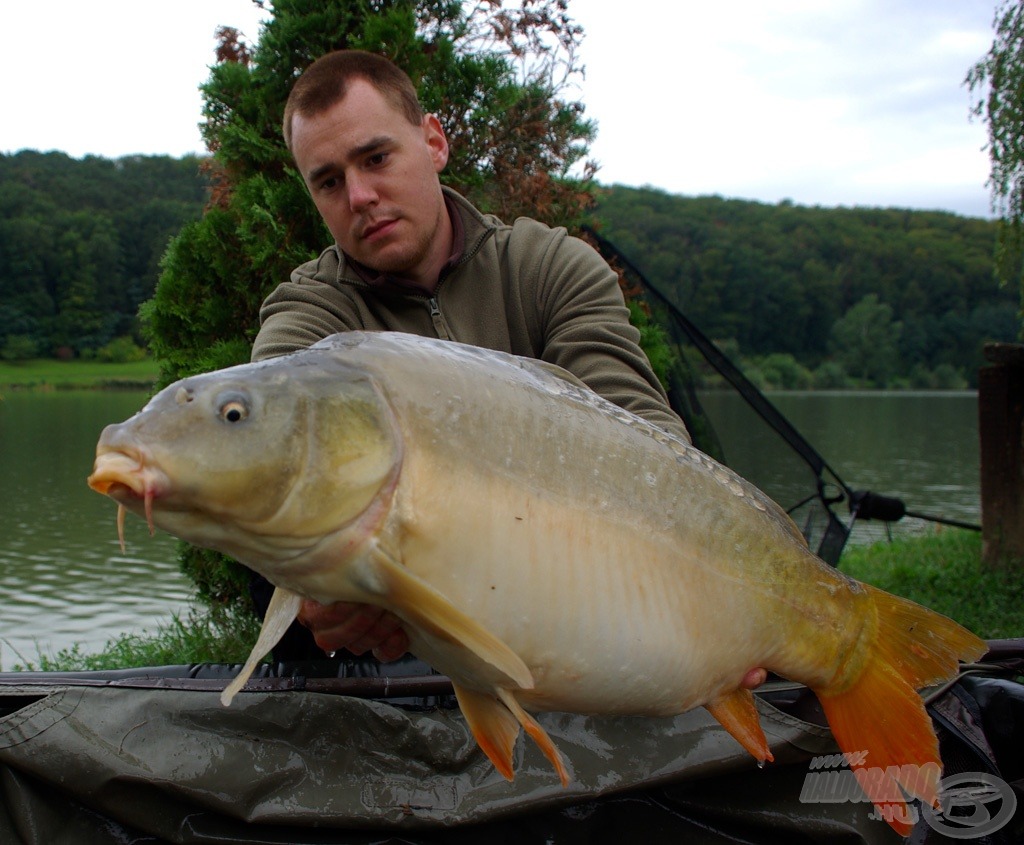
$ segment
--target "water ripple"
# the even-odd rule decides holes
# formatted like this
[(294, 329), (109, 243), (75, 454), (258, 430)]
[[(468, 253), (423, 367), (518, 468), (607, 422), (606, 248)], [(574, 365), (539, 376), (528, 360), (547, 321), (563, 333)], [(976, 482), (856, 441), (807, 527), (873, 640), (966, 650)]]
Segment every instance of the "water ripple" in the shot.
[(3, 530), (0, 534), (0, 669), (28, 660), (37, 663), (39, 654), (51, 654), (78, 644), (86, 651), (94, 651), (124, 633), (152, 629), (188, 607), (192, 587), (177, 567), (177, 541), (162, 532), (151, 538), (141, 532), (123, 555), (118, 544), (113, 503), (89, 490), (85, 484), (99, 432), (108, 423), (126, 418), (144, 404), (145, 394), (99, 393), (14, 394), (0, 403), (0, 508)]

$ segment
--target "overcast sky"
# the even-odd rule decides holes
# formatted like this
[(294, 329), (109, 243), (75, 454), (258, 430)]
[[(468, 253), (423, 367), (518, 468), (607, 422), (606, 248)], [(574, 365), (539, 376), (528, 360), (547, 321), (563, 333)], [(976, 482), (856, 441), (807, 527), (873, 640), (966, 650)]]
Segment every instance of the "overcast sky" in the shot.
[[(990, 215), (985, 124), (969, 118), (970, 96), (962, 81), (968, 69), (991, 46), (996, 0), (731, 0), (728, 4), (679, 0), (571, 0), (570, 11), (586, 32), (582, 55), (587, 72), (578, 94), (599, 126), (592, 156), (602, 165), (597, 178), (604, 184), (651, 185), (684, 195), (716, 194), (775, 203), (785, 198), (806, 205), (874, 205), (947, 210), (971, 216)], [(233, 25), (254, 41), (264, 14), (247, 0), (33, 0), (5, 3), (0, 18), (0, 152), (59, 149), (71, 155), (183, 154), (203, 151), (197, 125), (202, 110), (198, 86), (207, 79), (217, 25)]]

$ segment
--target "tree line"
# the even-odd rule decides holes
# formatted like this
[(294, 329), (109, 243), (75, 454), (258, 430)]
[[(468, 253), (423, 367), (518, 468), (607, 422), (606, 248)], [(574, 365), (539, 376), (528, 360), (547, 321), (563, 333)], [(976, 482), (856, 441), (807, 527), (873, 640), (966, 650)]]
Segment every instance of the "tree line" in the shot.
[[(1020, 328), (1016, 293), (993, 279), (994, 222), (946, 213), (874, 208), (817, 208), (708, 197), (683, 197), (648, 188), (600, 187), (593, 215), (598, 228), (697, 324), (766, 387), (840, 387), (853, 385), (947, 387), (973, 385), (984, 341), (1015, 339)], [(144, 343), (137, 312), (153, 295), (167, 243), (186, 224), (199, 219), (209, 198), (209, 183), (200, 157), (71, 158), (62, 153), (24, 151), (0, 157), (0, 355), (5, 357), (122, 355)]]
[(200, 217), (209, 192), (199, 157), (134, 156), (114, 160), (92, 156), (76, 160), (60, 152), (23, 151), (0, 155), (0, 357), (9, 360), (39, 357), (137, 356), (143, 343), (138, 318), (139, 306), (153, 296), (166, 245), (185, 223)]
[(1020, 329), (1017, 291), (999, 283), (993, 273), (996, 223), (943, 212), (898, 209), (801, 207), (785, 201), (775, 205), (717, 197), (681, 197), (650, 188), (636, 189), (616, 186), (601, 190), (595, 213), (602, 231), (639, 270), (733, 358), (742, 360), (747, 373), (765, 386), (785, 388), (898, 387), (938, 388), (974, 386), (985, 341), (1014, 341)]

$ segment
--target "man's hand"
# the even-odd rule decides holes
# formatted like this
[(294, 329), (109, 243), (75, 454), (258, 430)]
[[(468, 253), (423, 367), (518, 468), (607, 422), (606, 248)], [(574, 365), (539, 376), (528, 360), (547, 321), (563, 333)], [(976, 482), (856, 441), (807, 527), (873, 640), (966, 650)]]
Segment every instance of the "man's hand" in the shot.
[(405, 654), (409, 647), (409, 640), (401, 625), (401, 620), (389, 612), (372, 605), (344, 602), (324, 605), (308, 600), (303, 600), (298, 617), (299, 621), (311, 631), (318, 646), (328, 653), (342, 649), (346, 649), (358, 655), (370, 650), (379, 661), (386, 662), (395, 660)]
[(755, 689), (767, 681), (767, 671), (762, 668), (756, 668), (748, 671), (745, 676), (741, 684), (742, 687), (751, 690)]

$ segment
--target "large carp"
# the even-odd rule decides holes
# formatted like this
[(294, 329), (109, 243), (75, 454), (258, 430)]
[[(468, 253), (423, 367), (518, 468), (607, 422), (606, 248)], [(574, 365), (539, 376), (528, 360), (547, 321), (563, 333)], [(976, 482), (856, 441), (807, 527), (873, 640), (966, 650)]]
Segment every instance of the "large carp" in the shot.
[(222, 698), (226, 704), (296, 616), (301, 596), (325, 603), (343, 600), (377, 604), (402, 618), (415, 654), (452, 678), (461, 710), (480, 746), (504, 776), (513, 777), (512, 750), (522, 725), (567, 783), (570, 774), (553, 742), (527, 711), (554, 710), (594, 714), (674, 715), (703, 704), (759, 761), (772, 759), (744, 675), (762, 666), (815, 691), (839, 746), (873, 773), (861, 781), (875, 803), (892, 803), (899, 789), (935, 804), (940, 767), (936, 737), (916, 688), (955, 676), (959, 659), (977, 659), (985, 643), (945, 617), (846, 577), (815, 557), (788, 516), (759, 490), (705, 455), (602, 399), (558, 368), (472, 347), (395, 333), (346, 333), (286, 357), (188, 378), (166, 388), (131, 419), (103, 430), (89, 485), (119, 502), (119, 524), (126, 507), (190, 543), (222, 551), (266, 576), (277, 588), (250, 661)]

